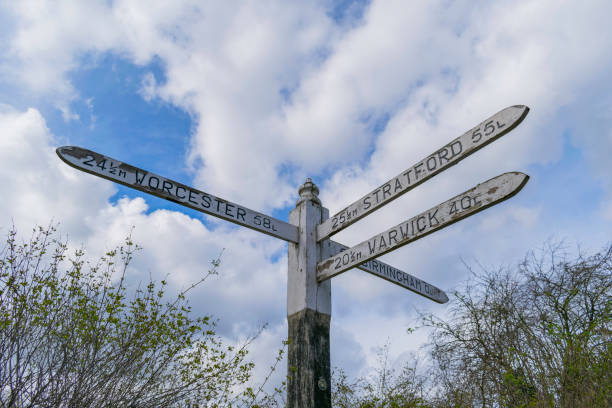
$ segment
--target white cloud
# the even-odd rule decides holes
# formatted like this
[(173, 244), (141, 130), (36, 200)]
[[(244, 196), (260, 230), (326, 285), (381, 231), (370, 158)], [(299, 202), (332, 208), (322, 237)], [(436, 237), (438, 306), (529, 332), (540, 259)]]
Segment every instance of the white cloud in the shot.
[[(48, 98), (68, 119), (79, 120), (68, 105), (80, 93), (69, 80), (70, 73), (110, 52), (142, 66), (159, 57), (165, 70), (166, 82), (158, 84), (150, 73), (141, 78), (143, 99), (160, 98), (191, 112), (197, 125), (190, 145), (196, 185), (255, 209), (265, 211), (294, 204), (297, 187), (306, 175), (321, 176), (322, 201), (333, 213), (504, 107), (523, 103), (533, 108), (523, 124), (507, 136), (337, 236), (340, 241), (351, 245), (502, 172), (543, 168), (561, 159), (568, 139), (591, 165), (584, 178), (596, 177), (605, 193), (599, 211), (610, 218), (612, 155), (610, 81), (612, 34), (608, 19), (609, 2), (512, 1), (489, 3), (435, 1), (419, 4), (385, 0), (372, 0), (360, 22), (338, 25), (326, 14), (325, 2), (256, 2), (230, 3), (190, 1), (78, 1), (51, 3), (40, 0), (1, 3), (12, 24), (4, 25), (1, 70), (4, 82), (17, 82), (36, 98)], [(135, 266), (141, 277), (170, 275), (174, 285), (185, 286), (225, 247), (221, 276), (198, 292), (195, 302), (224, 319), (224, 334), (242, 333), (244, 323), (270, 319), (273, 333), (283, 333), (286, 262), (283, 243), (219, 223), (213, 233), (198, 220), (170, 211), (148, 212), (145, 201), (123, 199), (113, 206), (107, 201), (115, 190), (109, 183), (77, 173), (59, 161), (53, 151), (56, 141), (38, 110), (20, 112), (4, 108), (0, 113), (0, 183), (8, 194), (0, 203), (0, 213), (24, 226), (57, 219), (72, 236), (99, 250), (112, 246), (135, 225), (135, 239), (147, 249)], [(459, 257), (475, 257), (488, 264), (497, 259), (515, 259), (555, 228), (538, 223), (550, 203), (509, 202), (386, 256), (384, 260), (445, 289), (463, 278)], [(351, 348), (337, 362), (356, 354), (358, 361), (372, 361), (372, 350), (389, 336), (401, 343), (410, 312), (402, 312), (410, 302), (425, 302), (408, 293), (398, 301), (398, 288), (356, 271), (334, 280), (336, 339)], [(373, 329), (362, 334), (364, 321)], [(388, 119), (386, 127), (373, 131)], [(587, 230), (575, 234), (589, 237)]]
[[(192, 158), (198, 170), (197, 184), (261, 210), (289, 204), (295, 196), (294, 187), (307, 174), (319, 173), (328, 166), (358, 165), (374, 147), (374, 154), (365, 169), (364, 177), (379, 180), (402, 169), (401, 161), (414, 156), (415, 160), (499, 109), (514, 103), (527, 103), (533, 110), (513, 142), (500, 142), (468, 169), (472, 174), (503, 161), (519, 168), (528, 163), (557, 160), (562, 149), (561, 126), (555, 117), (564, 106), (587, 102), (578, 99), (582, 88), (592, 88), (608, 71), (611, 36), (602, 33), (605, 3), (509, 2), (481, 5), (476, 8), (460, 3), (433, 2), (408, 6), (403, 2), (382, 0), (371, 2), (360, 25), (336, 27), (319, 3), (295, 4), (280, 2), (203, 5), (196, 1), (142, 3), (128, 0), (113, 2), (64, 2), (57, 7), (42, 1), (32, 0), (4, 5), (17, 22), (10, 50), (17, 62), (3, 67), (38, 92), (56, 92), (65, 96), (60, 105), (67, 118), (77, 119), (68, 109), (66, 100), (76, 95), (66, 75), (78, 67), (83, 55), (113, 52), (144, 65), (156, 54), (166, 66), (167, 83), (155, 87), (144, 77), (146, 99), (156, 95), (195, 113), (199, 123), (192, 142)], [(389, 114), (391, 119), (386, 131), (372, 142), (372, 127)], [(574, 138), (589, 141), (594, 153), (609, 145), (586, 134)], [(297, 171), (294, 179), (278, 173), (286, 164)]]
[(29, 109), (23, 113), (6, 107), (0, 112), (0, 184), (6, 193), (0, 201), (0, 214), (2, 214), (2, 226), (7, 227), (13, 221), (19, 230), (28, 229), (37, 224), (47, 225), (51, 220), (59, 221), (79, 239), (90, 232), (83, 222), (90, 214), (104, 207), (107, 199), (115, 190), (113, 186), (100, 180), (84, 180), (76, 175), (77, 171), (65, 166), (54, 153), (57, 142), (48, 130), (44, 119), (36, 109)]
[(145, 200), (122, 198), (114, 205), (108, 201), (116, 191), (112, 183), (87, 175), (65, 165), (55, 154), (56, 141), (39, 112), (34, 109), (20, 112), (3, 105), (0, 114), (0, 184), (7, 193), (0, 202), (1, 227), (4, 234), (13, 222), (22, 236), (26, 236), (34, 225), (48, 225), (51, 220), (59, 225), (59, 231), (69, 239), (72, 247), (85, 247), (92, 259), (119, 245), (130, 232), (134, 241), (144, 249), (136, 256), (127, 278), (134, 284), (147, 281), (150, 277), (157, 281), (165, 278), (169, 283), (171, 293), (185, 288), (205, 275), (211, 267), (210, 262), (223, 252), (219, 276), (212, 275), (207, 282), (190, 293), (191, 302), (199, 313), (213, 314), (220, 321), (219, 332), (232, 340), (239, 339), (270, 319), (272, 324), (279, 324), (284, 318), (287, 259), (282, 255), (285, 244), (272, 238), (261, 238), (258, 233), (222, 226), (211, 231), (198, 220), (175, 211), (159, 210), (147, 214), (148, 206)]

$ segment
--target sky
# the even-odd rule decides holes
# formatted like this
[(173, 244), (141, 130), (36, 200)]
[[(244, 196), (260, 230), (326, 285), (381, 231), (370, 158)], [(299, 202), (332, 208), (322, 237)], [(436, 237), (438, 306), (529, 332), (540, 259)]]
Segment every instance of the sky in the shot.
[[(612, 6), (609, 1), (428, 1), (370, 0), (263, 1), (129, 0), (80, 1), (0, 0), (0, 235), (15, 225), (25, 239), (33, 226), (58, 223), (58, 230), (76, 246), (84, 246), (93, 257), (117, 245), (130, 233), (142, 248), (130, 272), (130, 282), (167, 279), (172, 291), (187, 287), (209, 269), (209, 262), (223, 251), (219, 273), (188, 296), (195, 312), (218, 318), (218, 333), (229, 342), (239, 342), (266, 326), (251, 347), (256, 377), (262, 379), (286, 336), (287, 243), (70, 168), (54, 154), (61, 145), (81, 146), (286, 221), (296, 203), (299, 187), (309, 176), (319, 188), (322, 203), (332, 215), (497, 112), (511, 105), (527, 105), (531, 109), (523, 123), (507, 135), (334, 236), (335, 241), (352, 246), (484, 181), (511, 170), (529, 174), (530, 180), (516, 197), (379, 258), (452, 294), (471, 276), (467, 266), (494, 268), (516, 265), (528, 251), (542, 247), (548, 241), (564, 240), (569, 247), (594, 252), (612, 240), (612, 27), (609, 22)], [(388, 343), (390, 364), (398, 366), (427, 343), (427, 330), (408, 331), (417, 325), (418, 312), (446, 316), (448, 308), (357, 269), (332, 278), (331, 364), (354, 376), (367, 374), (377, 362), (377, 351)]]

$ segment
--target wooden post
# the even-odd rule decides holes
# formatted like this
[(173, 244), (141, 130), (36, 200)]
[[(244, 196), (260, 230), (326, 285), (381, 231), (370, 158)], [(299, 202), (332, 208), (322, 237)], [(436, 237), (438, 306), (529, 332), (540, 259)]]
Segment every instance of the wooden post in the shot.
[(329, 280), (317, 284), (316, 273), (317, 264), (328, 254), (322, 253), (322, 248), (327, 248), (324, 241), (317, 243), (316, 234), (316, 226), (329, 217), (328, 209), (322, 207), (318, 195), (319, 189), (308, 178), (299, 190), (300, 198), (289, 216), (290, 223), (298, 227), (298, 244), (289, 243), (288, 256), (288, 280), (287, 303), (288, 337), (287, 408), (331, 408), (330, 369), (330, 346), (329, 339), (331, 312), (331, 284)]

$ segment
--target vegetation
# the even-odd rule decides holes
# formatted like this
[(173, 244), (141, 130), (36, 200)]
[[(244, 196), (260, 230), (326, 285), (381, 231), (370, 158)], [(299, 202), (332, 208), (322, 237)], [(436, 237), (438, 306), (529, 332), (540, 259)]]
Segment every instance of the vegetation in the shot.
[[(83, 249), (69, 255), (67, 244), (57, 239), (54, 229), (38, 228), (27, 242), (19, 243), (15, 230), (9, 232), (5, 246), (0, 251), (0, 407), (268, 407), (284, 407), (284, 383), (269, 396), (262, 387), (247, 387), (253, 365), (246, 360), (248, 343), (236, 348), (222, 343), (209, 316), (193, 317), (185, 295), (218, 271), (219, 259), (214, 260), (201, 279), (168, 301), (165, 282), (151, 282), (130, 294), (126, 286), (126, 271), (138, 247), (129, 239), (94, 263), (87, 262)], [(332, 381), (333, 405), (339, 408), (546, 407), (612, 407), (612, 244), (598, 253), (569, 258), (560, 246), (549, 246), (540, 252), (528, 254), (515, 268), (472, 271), (472, 279), (451, 298), (448, 318), (422, 315), (422, 325), (432, 330), (427, 359), (429, 366), (421, 369), (416, 359), (397, 372), (389, 367), (387, 346), (380, 351), (378, 370), (370, 377), (352, 380), (341, 370), (335, 370)], [(281, 349), (269, 373), (275, 371), (284, 354)]]
[(248, 380), (253, 365), (245, 361), (246, 346), (235, 348), (222, 343), (209, 316), (192, 318), (184, 295), (216, 272), (220, 260), (212, 260), (212, 268), (197, 282), (170, 301), (166, 300), (164, 280), (159, 284), (152, 282), (130, 295), (125, 286), (126, 269), (138, 248), (129, 238), (115, 250), (109, 252), (93, 265), (85, 261), (85, 251), (79, 250), (68, 257), (67, 244), (56, 239), (54, 229), (38, 228), (27, 242), (18, 244), (15, 230), (10, 231), (6, 244), (0, 253), (0, 407), (159, 407), (190, 406), (204, 400), (208, 406), (228, 406), (256, 395), (249, 388), (244, 395), (233, 391)]
[(429, 407), (426, 401), (426, 389), (427, 381), (425, 377), (417, 374), (417, 358), (397, 373), (389, 365), (388, 356), (389, 346), (387, 343), (378, 353), (378, 366), (371, 376), (351, 381), (343, 370), (336, 370), (332, 375), (332, 396), (334, 407), (341, 408), (424, 408)]
[(387, 367), (386, 358), (374, 377), (349, 382), (342, 372), (336, 373), (334, 380), (334, 399), (338, 407), (380, 408), (437, 407), (555, 407), (564, 408), (612, 406), (612, 246), (590, 256), (579, 255), (576, 259), (569, 259), (560, 245), (527, 255), (517, 267), (472, 273), (474, 278), (456, 293), (450, 303), (450, 317), (444, 318), (427, 315), (422, 316), (423, 326), (432, 328), (431, 341), (427, 349), (432, 366), (417, 374), (414, 361), (398, 375)]
[(438, 397), (440, 406), (535, 407), (612, 407), (612, 344), (611, 340), (612, 294), (612, 246), (592, 256), (581, 256), (569, 261), (560, 246), (550, 246), (538, 254), (530, 253), (516, 269), (473, 274), (477, 279), (454, 297), (451, 320), (446, 321), (430, 317), (424, 320), (434, 329), (431, 352), (435, 363), (436, 383), (441, 387)]

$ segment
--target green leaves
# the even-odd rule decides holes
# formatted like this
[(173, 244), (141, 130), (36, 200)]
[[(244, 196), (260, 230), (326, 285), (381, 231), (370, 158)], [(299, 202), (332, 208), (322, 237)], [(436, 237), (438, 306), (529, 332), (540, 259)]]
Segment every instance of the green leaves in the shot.
[(187, 289), (173, 296), (166, 294), (167, 282), (148, 282), (140, 291), (128, 292), (125, 282), (129, 264), (139, 249), (128, 236), (120, 246), (107, 252), (95, 264), (87, 261), (85, 249), (78, 249), (69, 255), (67, 243), (55, 238), (55, 228), (36, 229), (29, 240), (18, 244), (16, 231), (10, 230), (5, 245), (0, 252), (0, 406), (106, 407), (127, 406), (184, 406), (183, 402), (188, 400), (204, 404), (226, 406), (238, 398), (236, 391), (250, 376), (252, 364), (245, 363), (246, 349), (227, 346), (216, 335), (214, 325), (209, 316), (193, 317), (186, 298), (187, 292), (203, 283), (209, 275), (216, 274), (221, 259), (212, 260), (211, 270)]
[(590, 256), (579, 255), (574, 259), (568, 259), (560, 246), (550, 246), (539, 254), (530, 253), (517, 268), (480, 272), (450, 304), (451, 316), (443, 320), (426, 315), (424, 325), (433, 328), (431, 354), (436, 365), (435, 374), (440, 388), (441, 405), (520, 407), (608, 407), (612, 402), (610, 364), (612, 356), (609, 338), (602, 333), (610, 333), (610, 301), (612, 297), (612, 245)]

